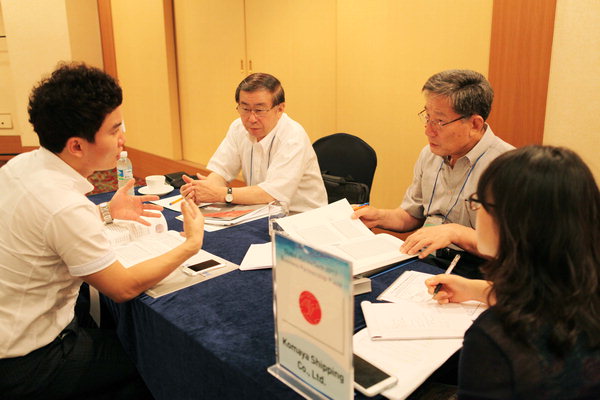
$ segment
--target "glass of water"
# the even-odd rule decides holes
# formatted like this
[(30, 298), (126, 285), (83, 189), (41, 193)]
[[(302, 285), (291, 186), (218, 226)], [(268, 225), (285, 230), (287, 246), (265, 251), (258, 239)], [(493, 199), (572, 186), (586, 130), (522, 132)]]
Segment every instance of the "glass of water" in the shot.
[(283, 230), (277, 222), (278, 219), (283, 218), (289, 215), (289, 206), (287, 202), (275, 200), (268, 204), (269, 210), (268, 219), (269, 235), (272, 239), (274, 232), (283, 232)]

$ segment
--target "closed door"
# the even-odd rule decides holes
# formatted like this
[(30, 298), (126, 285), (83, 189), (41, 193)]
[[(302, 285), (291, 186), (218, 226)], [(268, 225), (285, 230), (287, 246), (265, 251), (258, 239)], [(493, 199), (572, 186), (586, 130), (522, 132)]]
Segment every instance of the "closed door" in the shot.
[(240, 81), (251, 72), (265, 72), (274, 75), (282, 82), (286, 95), (287, 111), (291, 117), (302, 124), (313, 140), (333, 131), (335, 124), (335, 1), (296, 1), (266, 0), (262, 1), (176, 0), (174, 4), (183, 154), (185, 160), (206, 164), (225, 134), (230, 123), (238, 116), (235, 110), (234, 92)]

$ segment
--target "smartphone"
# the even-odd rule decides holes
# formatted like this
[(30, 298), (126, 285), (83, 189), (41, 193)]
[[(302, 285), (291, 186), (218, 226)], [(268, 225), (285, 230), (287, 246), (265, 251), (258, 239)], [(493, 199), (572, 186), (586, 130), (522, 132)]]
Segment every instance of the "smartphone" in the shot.
[(187, 266), (182, 266), (183, 272), (191, 276), (202, 274), (214, 269), (224, 266), (224, 264), (215, 260), (211, 259), (199, 263)]
[(397, 378), (383, 371), (355, 354), (353, 354), (354, 380), (354, 387), (359, 391), (367, 396), (372, 397), (391, 387), (397, 382)]

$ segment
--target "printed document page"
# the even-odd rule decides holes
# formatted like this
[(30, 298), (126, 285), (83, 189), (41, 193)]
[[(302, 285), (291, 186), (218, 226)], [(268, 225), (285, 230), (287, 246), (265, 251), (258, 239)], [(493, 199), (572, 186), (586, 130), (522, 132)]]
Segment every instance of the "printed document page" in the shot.
[(153, 211), (161, 216), (157, 218), (141, 217), (152, 225), (147, 226), (137, 222), (128, 220), (116, 220), (111, 224), (105, 225), (104, 231), (112, 246), (116, 246), (128, 243), (144, 236), (156, 233), (163, 233), (168, 231), (166, 219), (163, 214), (158, 211)]
[(434, 275), (413, 271), (406, 271), (379, 296), (378, 300), (390, 301), (393, 303), (378, 303), (362, 302), (361, 306), (366, 320), (369, 333), (374, 340), (415, 339), (461, 338), (472, 323), (487, 307), (482, 303), (473, 301), (461, 303), (438, 304), (427, 291), (424, 281)]
[(415, 303), (401, 300), (395, 303), (372, 303), (364, 300), (361, 305), (370, 336), (374, 340), (426, 339), (453, 338), (461, 338), (472, 323), (472, 320), (459, 304), (447, 304), (441, 305), (434, 301), (427, 303)]
[(380, 341), (372, 341), (367, 329), (363, 329), (355, 334), (353, 338), (353, 351), (362, 358), (396, 376), (398, 380), (397, 384), (381, 394), (391, 400), (401, 400), (406, 398), (417, 388), (437, 369), (462, 346), (462, 339), (414, 340)]
[[(124, 267), (128, 268), (139, 263), (158, 256), (180, 245), (185, 240), (177, 231), (168, 231), (165, 218), (161, 214), (161, 218), (145, 218), (152, 226), (146, 226), (136, 222), (117, 220), (113, 223), (105, 226), (105, 233), (114, 249), (118, 259)], [(152, 297), (157, 297), (231, 271), (237, 268), (237, 265), (200, 249), (199, 252), (187, 260), (182, 265), (189, 265), (212, 259), (217, 260), (224, 266), (204, 275), (190, 276), (184, 273), (182, 268), (177, 268), (169, 275), (152, 288), (145, 292)]]
[[(425, 304), (432, 303), (438, 303), (432, 300), (432, 295), (428, 292), (424, 281), (434, 275), (426, 273), (410, 270), (403, 273), (386, 289), (378, 296), (377, 300), (393, 302), (406, 301)], [(484, 304), (477, 301), (468, 301), (461, 303), (453, 303), (456, 307), (466, 314), (474, 321), (488, 307)]]
[(358, 219), (350, 218), (354, 211), (346, 199), (343, 199), (323, 207), (277, 220), (286, 233), (315, 247), (322, 249), (352, 262), (354, 275), (363, 274), (381, 267), (414, 257), (400, 252), (400, 247), (403, 241), (391, 235), (385, 234), (375, 234)]

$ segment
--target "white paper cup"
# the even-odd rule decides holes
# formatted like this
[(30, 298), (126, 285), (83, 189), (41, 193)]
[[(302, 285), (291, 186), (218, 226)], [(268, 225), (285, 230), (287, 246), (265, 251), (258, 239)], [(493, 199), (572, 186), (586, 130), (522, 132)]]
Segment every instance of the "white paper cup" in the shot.
[(154, 191), (162, 189), (165, 185), (165, 176), (163, 175), (150, 175), (145, 178), (146, 184), (151, 191)]

